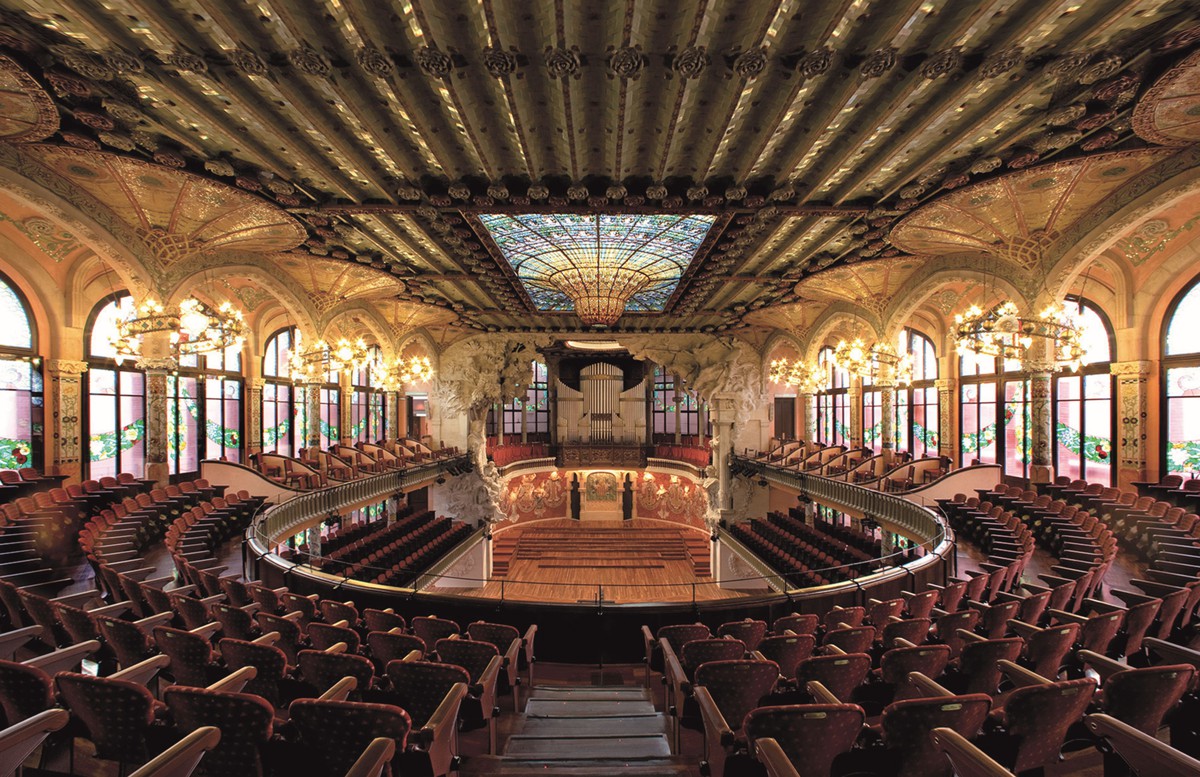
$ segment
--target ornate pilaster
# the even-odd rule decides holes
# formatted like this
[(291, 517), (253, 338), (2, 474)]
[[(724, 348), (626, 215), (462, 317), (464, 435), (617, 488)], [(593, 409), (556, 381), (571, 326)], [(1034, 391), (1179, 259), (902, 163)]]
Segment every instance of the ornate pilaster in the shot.
[(730, 467), (731, 455), (733, 447), (734, 423), (736, 416), (736, 397), (725, 394), (716, 394), (711, 403), (713, 414), (713, 463), (717, 470), (718, 482), (718, 507), (723, 516), (732, 509), (731, 472)]
[(956, 442), (960, 439), (956, 427), (957, 420), (952, 410), (957, 405), (955, 393), (957, 389), (955, 378), (938, 379), (935, 383), (938, 393), (938, 452), (940, 456), (944, 456), (953, 461), (958, 461), (960, 465), (965, 464), (960, 460), (961, 448)]
[(48, 360), (45, 365), (50, 384), (51, 426), (49, 437), (52, 442), (45, 454), (54, 474), (67, 475), (74, 479), (82, 479), (82, 462), (81, 437), (83, 430), (80, 423), (82, 402), (82, 375), (88, 371), (87, 362), (67, 360)]
[(386, 426), (390, 437), (399, 437), (404, 435), (399, 434), (399, 415), (400, 393), (396, 391), (390, 391), (385, 394), (385, 400)]
[(1148, 380), (1153, 368), (1153, 362), (1142, 360), (1110, 364), (1110, 372), (1117, 377), (1117, 417), (1119, 428), (1118, 442), (1115, 454), (1117, 458), (1117, 485), (1121, 487), (1129, 486), (1134, 481), (1150, 480), (1150, 464), (1147, 459)]
[(1054, 475), (1053, 464), (1051, 456), (1054, 433), (1052, 418), (1051, 374), (1047, 372), (1037, 372), (1030, 375), (1030, 404), (1031, 465), (1029, 471), (1030, 483), (1049, 483), (1053, 481)]
[(862, 421), (863, 414), (862, 405), (863, 387), (860, 379), (854, 377), (848, 390), (848, 399), (850, 410), (850, 423), (848, 447), (854, 449), (861, 448), (863, 444)]
[(261, 378), (254, 378), (247, 382), (249, 407), (248, 411), (248, 428), (245, 443), (247, 455), (258, 453), (262, 451), (262, 397), (265, 381)]
[(319, 449), (321, 444), (320, 425), (320, 386), (314, 385), (305, 386), (306, 416), (307, 420), (306, 441), (306, 447)]
[(893, 458), (894, 450), (895, 426), (895, 386), (890, 383), (879, 383), (880, 398), (881, 450), (885, 464), (890, 464)]
[(338, 389), (339, 398), (338, 409), (338, 442), (344, 445), (353, 445), (355, 441), (353, 433), (353, 420), (352, 407), (353, 391), (350, 374), (346, 371), (339, 372)]
[(167, 380), (169, 373), (177, 368), (178, 363), (173, 353), (169, 337), (166, 332), (151, 332), (143, 337), (138, 365), (145, 373), (146, 406), (145, 411), (145, 477), (154, 480), (160, 487), (167, 484), (169, 476), (167, 456)]
[(799, 394), (802, 418), (804, 433), (804, 439), (807, 444), (816, 441), (817, 431), (817, 415), (814, 411), (813, 402), (814, 395), (811, 393), (803, 393)]

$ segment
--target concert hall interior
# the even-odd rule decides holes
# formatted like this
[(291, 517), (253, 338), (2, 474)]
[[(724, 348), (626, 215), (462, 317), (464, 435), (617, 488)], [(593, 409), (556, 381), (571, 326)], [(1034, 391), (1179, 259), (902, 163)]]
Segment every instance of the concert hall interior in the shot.
[(1180, 0), (0, 0), (0, 775), (351, 775), (784, 777), (822, 775), (1200, 775), (1200, 4)]

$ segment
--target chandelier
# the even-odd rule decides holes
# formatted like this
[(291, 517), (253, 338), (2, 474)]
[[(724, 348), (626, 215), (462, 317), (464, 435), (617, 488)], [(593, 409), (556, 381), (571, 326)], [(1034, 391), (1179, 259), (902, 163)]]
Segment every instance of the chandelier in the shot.
[(369, 347), (361, 337), (356, 342), (343, 338), (333, 345), (318, 339), (309, 349), (292, 351), (289, 357), (289, 363), (291, 378), (294, 383), (305, 385), (316, 385), (328, 382), (330, 373), (356, 370), (366, 366), (372, 361)]
[(834, 349), (833, 358), (836, 365), (857, 377), (869, 379), (874, 383), (886, 383), (896, 385), (906, 385), (911, 383), (913, 374), (913, 362), (911, 353), (898, 354), (893, 346), (887, 343), (877, 343), (868, 347), (860, 337), (850, 341), (840, 341)]
[(169, 309), (155, 299), (148, 299), (131, 311), (127, 317), (116, 322), (116, 332), (111, 341), (117, 363), (121, 364), (127, 358), (141, 358), (144, 337), (156, 333), (168, 334), (170, 350), (166, 356), (178, 363), (179, 357), (221, 352), (230, 349), (240, 350), (245, 340), (245, 325), (242, 313), (226, 300), (214, 311), (195, 298), (187, 298), (180, 303), (177, 311)]
[(406, 360), (401, 358), (389, 364), (383, 361), (376, 362), (371, 365), (372, 371), (378, 385), (386, 391), (397, 391), (407, 384), (429, 381), (433, 376), (433, 370), (430, 360), (427, 356), (413, 356)]
[(828, 388), (828, 371), (824, 365), (811, 363), (798, 359), (793, 362), (785, 358), (780, 358), (771, 362), (768, 378), (772, 382), (795, 387), (801, 394), (813, 394)]
[(1078, 369), (1085, 354), (1082, 342), (1082, 331), (1077, 316), (1062, 303), (1055, 303), (1047, 307), (1040, 316), (1022, 315), (1013, 301), (1005, 301), (986, 311), (972, 305), (966, 312), (955, 316), (956, 350), (960, 356), (970, 354), (997, 357), (1016, 362), (1022, 369), (1038, 372), (1052, 372)]

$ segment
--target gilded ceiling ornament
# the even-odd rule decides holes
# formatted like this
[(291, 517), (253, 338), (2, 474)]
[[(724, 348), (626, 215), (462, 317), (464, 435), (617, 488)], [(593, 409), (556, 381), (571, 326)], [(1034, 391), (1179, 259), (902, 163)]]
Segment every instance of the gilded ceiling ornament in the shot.
[(909, 184), (901, 189), (899, 193), (902, 198), (914, 198), (918, 197), (926, 191), (927, 185), (919, 182), (917, 183)]
[(1079, 82), (1086, 85), (1093, 84), (1118, 72), (1124, 62), (1124, 58), (1119, 55), (1111, 53), (1103, 53), (1083, 70), (1078, 77)]
[(139, 74), (144, 72), (145, 67), (144, 63), (139, 57), (120, 50), (112, 50), (102, 55), (105, 63), (118, 74)]
[(832, 64), (834, 52), (828, 48), (821, 48), (805, 54), (796, 64), (796, 72), (805, 78), (812, 78), (823, 74), (828, 71)]
[(998, 156), (993, 155), (991, 156), (986, 156), (976, 160), (970, 165), (969, 170), (970, 174), (980, 175), (992, 172), (1000, 168), (1004, 161)]
[(1075, 103), (1060, 107), (1054, 110), (1047, 116), (1046, 123), (1052, 126), (1064, 126), (1074, 122), (1086, 115), (1087, 109), (1083, 103)]
[(1075, 129), (1085, 132), (1100, 128), (1115, 119), (1117, 114), (1115, 110), (1108, 110), (1094, 113), (1079, 120), (1073, 124)]
[(955, 189), (961, 187), (969, 182), (969, 174), (964, 172), (947, 176), (941, 183), (942, 188), (947, 189)]
[(378, 77), (387, 77), (391, 75), (394, 69), (394, 65), (390, 57), (373, 46), (364, 46), (357, 52), (357, 59), (360, 66), (367, 72)]
[(450, 184), (448, 188), (448, 193), (453, 199), (465, 201), (469, 199), (471, 195), (470, 188), (464, 184), (460, 183)]
[(143, 117), (142, 112), (127, 103), (109, 98), (105, 98), (101, 104), (105, 111), (112, 117), (118, 120), (126, 122), (135, 123), (141, 121)]
[(106, 63), (100, 54), (78, 48), (72, 45), (55, 45), (50, 47), (50, 51), (59, 58), (63, 64), (86, 78), (97, 81), (107, 81), (113, 79), (116, 75), (116, 71)]
[(290, 63), (297, 70), (308, 75), (326, 77), (330, 74), (331, 68), (327, 59), (308, 45), (288, 52), (287, 56)]
[(1106, 129), (1093, 135), (1080, 145), (1081, 149), (1088, 151), (1093, 151), (1105, 148), (1118, 140), (1120, 135), (1111, 129)]
[(186, 162), (185, 158), (181, 155), (173, 151), (166, 149), (161, 149), (153, 153), (153, 158), (155, 162), (166, 167), (175, 168), (181, 168), (185, 166)]
[(408, 201), (419, 201), (422, 197), (422, 191), (417, 187), (410, 185), (398, 187), (397, 194), (401, 199)]
[(181, 49), (178, 49), (167, 56), (166, 64), (170, 65), (183, 72), (190, 72), (200, 74), (205, 74), (208, 70), (208, 66), (207, 62), (203, 57)]
[(1091, 58), (1091, 53), (1084, 51), (1065, 52), (1046, 66), (1046, 72), (1053, 76), (1063, 76), (1081, 70)]
[(782, 202), (792, 200), (796, 195), (795, 190), (791, 184), (786, 184), (772, 191), (770, 195), (770, 199), (775, 202)]
[(588, 196), (589, 192), (586, 186), (578, 184), (570, 186), (567, 190), (567, 195), (570, 200), (577, 201), (584, 201)]
[(980, 75), (985, 78), (993, 78), (1020, 67), (1024, 62), (1024, 53), (1021, 47), (1012, 47), (987, 55), (980, 67)]
[(227, 177), (235, 175), (235, 170), (229, 162), (223, 159), (212, 159), (205, 162), (204, 166), (207, 171), (215, 175)]
[(896, 203), (896, 210), (903, 212), (908, 212), (917, 206), (920, 201), (916, 198), (900, 198)]
[(751, 49), (742, 53), (734, 60), (733, 69), (736, 74), (745, 79), (753, 79), (765, 71), (768, 60), (765, 46), (755, 49)]
[(503, 184), (492, 184), (487, 187), (487, 195), (494, 200), (507, 200), (510, 195), (509, 190)]
[(448, 207), (452, 202), (451, 198), (447, 195), (436, 194), (430, 196), (429, 200), (431, 204), (437, 207)]
[(235, 67), (248, 75), (259, 76), (264, 76), (268, 73), (267, 65), (257, 53), (244, 48), (237, 48), (226, 52), (226, 56)]
[(253, 178), (246, 176), (237, 176), (234, 182), (238, 187), (248, 191), (257, 192), (261, 190), (261, 185), (259, 181)]
[(127, 152), (135, 151), (136, 145), (130, 137), (123, 134), (105, 131), (102, 131), (97, 134), (101, 142), (116, 149)]
[(489, 207), (495, 205), (495, 200), (490, 195), (483, 194), (473, 196), (472, 201), (476, 206)]
[(1160, 40), (1155, 48), (1160, 51), (1170, 51), (1185, 48), (1200, 40), (1200, 25), (1195, 25), (1167, 36)]
[(673, 60), (672, 67), (681, 77), (688, 79), (698, 78), (710, 62), (704, 46), (691, 46), (681, 51)]
[(736, 202), (745, 199), (748, 193), (745, 187), (741, 186), (731, 186), (726, 189), (724, 195), (725, 199), (731, 202)]
[(924, 78), (932, 80), (948, 74), (962, 66), (962, 56), (960, 47), (953, 47), (934, 53), (922, 66), (921, 73)]
[(59, 73), (47, 73), (46, 77), (51, 86), (60, 97), (72, 96), (77, 97), (87, 97), (91, 95), (92, 90), (90, 85), (86, 80), (70, 75)]
[(1064, 129), (1052, 134), (1049, 138), (1052, 149), (1062, 149), (1067, 148), (1077, 143), (1082, 139), (1083, 133), (1076, 129)]
[(702, 200), (708, 196), (708, 190), (706, 186), (700, 185), (698, 186), (690, 187), (687, 191), (687, 196), (689, 200)]
[(876, 50), (866, 58), (860, 68), (860, 74), (865, 78), (878, 78), (895, 66), (897, 48), (893, 47), (888, 47)]
[(60, 134), (63, 140), (70, 145), (79, 148), (90, 150), (100, 150), (100, 144), (93, 138), (73, 132), (61, 132)]
[(546, 47), (544, 54), (545, 65), (551, 76), (555, 78), (565, 79), (569, 77), (580, 78), (580, 64), (581, 66), (577, 45), (570, 48), (554, 47)]
[(266, 187), (274, 194), (279, 195), (289, 195), (295, 193), (295, 187), (290, 183), (281, 179), (272, 177), (265, 180)]
[(918, 181), (927, 185), (931, 185), (946, 175), (948, 168), (947, 164), (943, 163), (936, 165), (922, 173), (918, 178)]
[(1008, 161), (1008, 167), (1012, 169), (1021, 169), (1029, 166), (1037, 162), (1040, 157), (1039, 153), (1032, 149), (1017, 149), (1015, 154)]
[(527, 195), (531, 200), (538, 201), (546, 199), (550, 194), (549, 188), (541, 184), (531, 184), (527, 190)]
[(153, 133), (142, 130), (135, 130), (131, 132), (131, 137), (138, 146), (148, 151), (153, 152), (158, 148), (159, 144), (158, 137)]
[(625, 186), (618, 184), (608, 186), (605, 193), (605, 195), (608, 199), (616, 201), (625, 200), (628, 193)]
[(1141, 81), (1140, 75), (1136, 73), (1126, 72), (1097, 85), (1093, 91), (1093, 96), (1097, 99), (1104, 101), (1111, 101), (1127, 90), (1137, 87)]
[(518, 66), (517, 56), (512, 52), (496, 47), (490, 47), (483, 52), (483, 63), (487, 71), (493, 76), (498, 78), (510, 75), (516, 71)]
[(105, 115), (88, 110), (82, 109), (76, 109), (73, 113), (75, 119), (79, 121), (83, 124), (95, 130), (111, 130), (115, 128), (115, 124), (112, 119)]
[(428, 75), (438, 78), (444, 78), (450, 74), (453, 68), (453, 59), (449, 54), (431, 46), (425, 46), (415, 51), (415, 59), (419, 67)]
[(645, 64), (645, 58), (642, 53), (639, 46), (624, 46), (614, 50), (610, 56), (608, 64), (612, 73), (618, 77), (635, 80), (640, 77), (641, 71)]
[(658, 183), (648, 186), (645, 193), (647, 198), (653, 201), (657, 201), (662, 200), (668, 196), (668, 190), (663, 184)]

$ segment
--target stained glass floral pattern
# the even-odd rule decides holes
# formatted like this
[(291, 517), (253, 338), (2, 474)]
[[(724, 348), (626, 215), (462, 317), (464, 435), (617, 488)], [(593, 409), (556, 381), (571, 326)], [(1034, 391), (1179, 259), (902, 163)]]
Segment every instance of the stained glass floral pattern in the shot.
[(564, 291), (564, 278), (582, 268), (601, 269), (600, 277), (616, 275), (619, 271), (632, 270), (644, 283), (627, 301), (625, 310), (635, 312), (661, 312), (713, 225), (715, 217), (699, 215), (679, 216), (663, 214), (635, 215), (528, 214), (522, 215), (483, 214), (479, 219), (502, 254), (512, 267), (537, 308), (542, 311), (569, 312), (575, 310), (575, 303)]
[(0, 346), (24, 349), (32, 349), (32, 329), (24, 306), (14, 289), (0, 280), (0, 321), (4, 321), (4, 326), (0, 328)]

